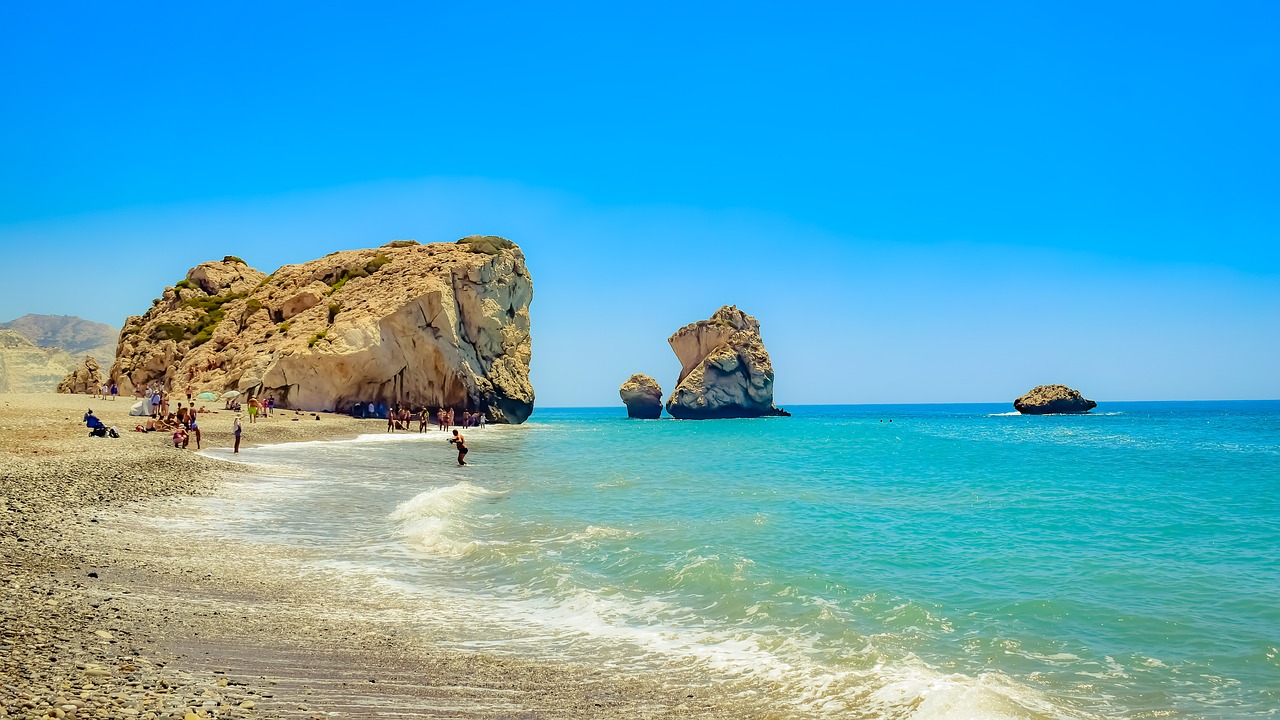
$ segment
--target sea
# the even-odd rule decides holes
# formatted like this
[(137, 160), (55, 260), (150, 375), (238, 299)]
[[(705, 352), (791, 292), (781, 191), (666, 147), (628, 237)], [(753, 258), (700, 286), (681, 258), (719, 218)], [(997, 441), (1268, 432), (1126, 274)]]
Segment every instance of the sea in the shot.
[(676, 667), (767, 693), (780, 718), (1247, 718), (1280, 716), (1280, 402), (1107, 402), (1088, 415), (1020, 416), (1007, 405), (793, 406), (794, 417), (712, 421), (628, 420), (623, 409), (538, 409), (527, 424), (464, 431), (472, 451), (464, 468), (440, 431), (367, 435), (357, 439), (250, 448), (239, 455), (261, 471), (193, 503), (203, 518), (194, 531), (293, 550), (300, 563), (324, 566), (355, 592), (394, 599), (429, 622), (446, 624), (474, 650), (641, 673)]

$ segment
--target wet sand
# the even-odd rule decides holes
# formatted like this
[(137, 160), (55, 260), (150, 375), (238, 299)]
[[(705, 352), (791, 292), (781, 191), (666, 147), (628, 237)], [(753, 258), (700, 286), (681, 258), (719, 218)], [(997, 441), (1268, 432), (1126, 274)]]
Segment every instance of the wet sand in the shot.
[[(139, 419), (127, 416), (132, 401), (42, 394), (0, 396), (0, 701), (0, 717), (218, 718), (243, 717), (436, 717), (483, 718), (788, 717), (769, 704), (767, 688), (739, 687), (731, 679), (707, 678), (678, 667), (660, 677), (639, 677), (621, 670), (489, 655), (406, 630), (413, 620), (335, 589), (322, 571), (303, 577), (280, 573), (275, 550), (238, 546), (229, 540), (196, 541), (148, 523), (150, 505), (208, 493), (248, 472), (247, 467), (173, 448), (169, 435), (130, 432)], [(246, 427), (242, 445), (329, 439), (385, 431), (385, 421), (286, 412)], [(223, 411), (201, 417), (204, 448), (230, 446), (232, 413)], [(108, 425), (121, 429), (121, 439), (89, 438), (80, 417), (89, 406)]]

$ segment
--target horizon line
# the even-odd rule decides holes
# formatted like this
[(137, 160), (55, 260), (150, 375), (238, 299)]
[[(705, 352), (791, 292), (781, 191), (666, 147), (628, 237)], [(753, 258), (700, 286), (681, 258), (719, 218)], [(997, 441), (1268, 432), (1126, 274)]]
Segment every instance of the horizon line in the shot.
[[(919, 406), (954, 405), (1013, 405), (1012, 401), (1002, 400), (1003, 401), (911, 402), (849, 403), (786, 403), (786, 407), (873, 407), (914, 405)], [(1280, 402), (1280, 398), (1258, 398), (1240, 399), (1173, 399), (1151, 400), (1119, 400), (1097, 401), (1099, 409), (1103, 402), (1119, 404), (1136, 403), (1211, 403), (1234, 402), (1246, 403), (1265, 402)], [(559, 410), (626, 408), (624, 403), (605, 405), (585, 405), (539, 406), (535, 404), (535, 408)], [(787, 408), (779, 406), (782, 410)]]

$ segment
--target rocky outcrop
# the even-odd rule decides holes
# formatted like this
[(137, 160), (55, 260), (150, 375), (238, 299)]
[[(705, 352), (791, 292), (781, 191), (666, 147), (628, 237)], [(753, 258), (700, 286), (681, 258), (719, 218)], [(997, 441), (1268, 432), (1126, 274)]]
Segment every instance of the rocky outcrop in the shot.
[(682, 419), (745, 418), (789, 414), (773, 406), (774, 371), (760, 335), (758, 320), (732, 306), (723, 306), (710, 319), (686, 325), (670, 337), (668, 341), (682, 364), (678, 384), (665, 405), (669, 414)]
[(82, 364), (68, 375), (57, 387), (57, 392), (61, 393), (82, 394), (92, 394), (101, 389), (104, 383), (104, 378), (99, 364), (92, 356), (86, 355)]
[(53, 392), (61, 380), (78, 365), (77, 358), (60, 349), (39, 347), (25, 336), (14, 331), (0, 330), (0, 393), (24, 393)]
[(252, 395), (272, 393), (285, 408), (345, 410), (357, 401), (482, 411), (496, 422), (523, 422), (533, 409), (534, 393), (529, 381), (531, 280), (521, 250), (511, 241), (491, 236), (473, 236), (454, 243), (420, 244), (398, 241), (376, 249), (337, 252), (307, 263), (285, 266), (268, 276), (231, 257), (194, 267), (183, 281), (165, 290), (145, 315), (129, 318), (121, 334), (113, 376), (124, 393), (161, 382), (179, 392), (236, 390)]
[(1081, 393), (1064, 385), (1039, 385), (1014, 401), (1014, 408), (1021, 414), (1071, 414), (1086, 413), (1097, 406), (1096, 402), (1083, 398)]
[(661, 417), (662, 407), (662, 392), (661, 388), (655, 379), (649, 376), (641, 374), (634, 374), (619, 389), (620, 396), (627, 408), (629, 418), (650, 419), (657, 419)]

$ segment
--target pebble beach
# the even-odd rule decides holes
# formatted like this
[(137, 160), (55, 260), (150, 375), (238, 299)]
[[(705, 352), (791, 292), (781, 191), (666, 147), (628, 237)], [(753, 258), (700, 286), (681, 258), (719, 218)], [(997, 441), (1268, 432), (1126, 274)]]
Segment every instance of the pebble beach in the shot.
[[(0, 717), (182, 718), (422, 716), (481, 718), (765, 717), (769, 709), (740, 699), (751, 694), (697, 677), (652, 678), (582, 666), (551, 665), (407, 641), (397, 630), (399, 620), (330, 593), (321, 576), (312, 582), (273, 575), (270, 558), (227, 543), (185, 547), (148, 523), (148, 504), (213, 492), (219, 484), (244, 475), (248, 467), (175, 448), (167, 434), (134, 432), (129, 399), (101, 400), (82, 395), (0, 395), (0, 701)], [(284, 412), (246, 427), (242, 446), (349, 437), (386, 430), (384, 421)], [(232, 412), (201, 415), (204, 449), (230, 447)], [(80, 418), (89, 407), (121, 438), (90, 438)]]

